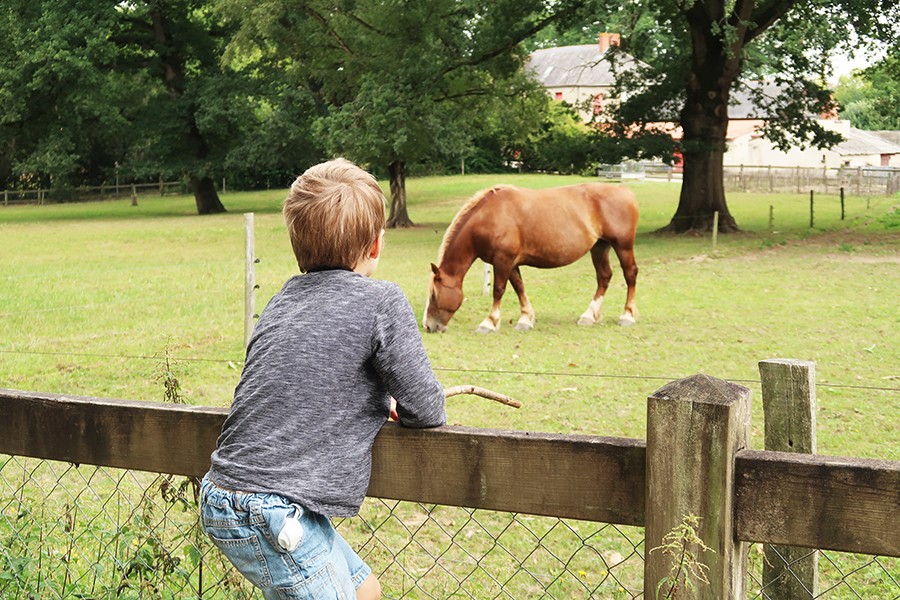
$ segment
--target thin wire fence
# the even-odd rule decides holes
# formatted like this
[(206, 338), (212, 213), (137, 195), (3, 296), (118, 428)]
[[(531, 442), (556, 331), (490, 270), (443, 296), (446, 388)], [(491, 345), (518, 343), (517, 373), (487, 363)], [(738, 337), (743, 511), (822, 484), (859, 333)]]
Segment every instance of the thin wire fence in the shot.
[[(4, 598), (163, 598), (238, 599), (259, 597), (209, 542), (197, 519), (197, 479), (0, 455), (0, 595)], [(529, 598), (566, 599), (574, 598), (625, 599), (644, 598), (643, 581), (644, 546), (642, 528), (523, 514), (368, 498), (358, 518), (335, 520), (337, 529), (372, 567), (382, 584), (385, 599), (427, 598), (516, 599)], [(810, 598), (900, 598), (900, 559), (820, 551), (819, 592)], [(770, 586), (762, 584), (763, 545), (750, 545), (749, 598), (771, 600)], [(784, 576), (792, 577), (789, 563)]]

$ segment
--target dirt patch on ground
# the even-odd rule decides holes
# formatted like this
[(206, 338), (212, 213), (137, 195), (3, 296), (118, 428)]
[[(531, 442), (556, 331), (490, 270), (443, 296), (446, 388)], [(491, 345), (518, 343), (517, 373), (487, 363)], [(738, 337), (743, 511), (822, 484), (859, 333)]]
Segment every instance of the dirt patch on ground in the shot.
[(821, 252), (824, 258), (853, 262), (878, 264), (887, 263), (900, 263), (900, 231), (879, 233), (865, 232), (856, 232), (852, 230), (842, 230), (838, 231), (825, 232), (803, 239), (795, 239), (788, 242), (788, 246), (795, 249), (809, 249), (810, 251)]

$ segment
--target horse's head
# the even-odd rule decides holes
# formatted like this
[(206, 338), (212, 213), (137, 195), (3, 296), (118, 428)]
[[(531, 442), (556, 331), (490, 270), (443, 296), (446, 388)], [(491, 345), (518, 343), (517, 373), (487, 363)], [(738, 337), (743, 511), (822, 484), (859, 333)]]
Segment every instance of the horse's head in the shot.
[(431, 263), (432, 274), (429, 283), (428, 293), (423, 321), (423, 325), (428, 333), (446, 331), (448, 322), (459, 308), (463, 300), (462, 281), (449, 277), (437, 266)]

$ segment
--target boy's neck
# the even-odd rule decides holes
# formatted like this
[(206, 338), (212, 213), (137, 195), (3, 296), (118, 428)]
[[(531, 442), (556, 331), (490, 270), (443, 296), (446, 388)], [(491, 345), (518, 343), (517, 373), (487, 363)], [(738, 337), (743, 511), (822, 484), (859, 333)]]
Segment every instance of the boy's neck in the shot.
[(354, 271), (352, 269), (347, 267), (339, 266), (319, 266), (317, 267), (311, 268), (307, 270), (307, 273), (320, 272), (334, 270)]

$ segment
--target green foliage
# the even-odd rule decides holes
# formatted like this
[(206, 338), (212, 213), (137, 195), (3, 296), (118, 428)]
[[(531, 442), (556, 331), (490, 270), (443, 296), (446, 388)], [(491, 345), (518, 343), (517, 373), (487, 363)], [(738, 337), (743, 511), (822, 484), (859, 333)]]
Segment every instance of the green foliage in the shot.
[(501, 169), (545, 115), (545, 92), (524, 77), (520, 69), (525, 57), (520, 42), (549, 24), (569, 20), (585, 8), (585, 2), (494, 2), (463, 0), (429, 0), (413, 3), (344, 3), (335, 11), (329, 2), (306, 2), (298, 12), (285, 0), (271, 0), (262, 3), (239, 0), (226, 0), (220, 5), (224, 15), (240, 25), (231, 45), (229, 58), (244, 69), (256, 70), (265, 65), (282, 65), (294, 85), (305, 88), (321, 110), (315, 119), (314, 134), (330, 155), (342, 155), (382, 173), (392, 164), (456, 166), (468, 158), (476, 171)]
[(857, 71), (849, 77), (842, 78), (835, 91), (835, 96), (841, 106), (841, 117), (850, 120), (853, 126), (866, 130), (900, 130), (900, 45), (884, 58), (867, 69)]
[(519, 158), (525, 170), (532, 171), (555, 172), (563, 174), (573, 174), (582, 172), (592, 165), (596, 163), (594, 141), (595, 136), (592, 128), (584, 125), (580, 116), (568, 106), (557, 102), (548, 102), (551, 107), (540, 130), (531, 136), (523, 147)]
[(0, 185), (17, 188), (58, 187), (80, 182), (76, 176), (86, 171), (97, 180), (110, 172), (124, 141), (130, 138), (127, 119), (121, 108), (137, 100), (138, 92), (129, 76), (112, 68), (116, 62), (116, 51), (109, 39), (116, 27), (108, 9), (97, 3), (79, 0), (62, 6), (57, 3), (10, 0), (0, 12), (0, 27), (5, 32), (0, 47), (0, 160)]

